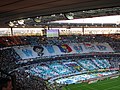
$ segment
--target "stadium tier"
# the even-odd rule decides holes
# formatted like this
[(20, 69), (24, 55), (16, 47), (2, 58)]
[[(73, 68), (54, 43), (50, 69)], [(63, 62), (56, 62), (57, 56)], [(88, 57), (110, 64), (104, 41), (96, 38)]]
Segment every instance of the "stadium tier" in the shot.
[[(21, 90), (46, 90), (51, 90), (58, 87), (70, 84), (77, 83), (86, 82), (93, 83), (89, 81), (92, 81), (99, 80), (117, 75), (119, 75), (120, 59), (120, 55), (119, 40), (118, 40), (108, 37), (100, 35), (95, 36), (91, 35), (87, 35), (89, 36), (71, 36), (55, 38), (35, 37), (30, 36), (28, 37), (1, 37), (0, 42), (0, 48), (1, 46), (0, 55), (0, 68), (6, 72), (13, 75), (16, 75), (17, 87), (22, 88)], [(35, 85), (32, 84), (35, 83)]]

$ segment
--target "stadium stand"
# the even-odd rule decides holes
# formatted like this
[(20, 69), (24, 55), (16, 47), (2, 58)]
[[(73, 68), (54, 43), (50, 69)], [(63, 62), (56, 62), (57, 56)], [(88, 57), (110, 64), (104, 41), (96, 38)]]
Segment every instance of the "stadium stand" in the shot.
[[(106, 76), (114, 74), (118, 74), (120, 59), (120, 55), (119, 40), (114, 39), (103, 35), (84, 35), (78, 36), (73, 35), (75, 36), (64, 36), (57, 38), (49, 38), (34, 36), (14, 37), (1, 37), (0, 44), (1, 49), (0, 52), (0, 68), (6, 72), (12, 75), (16, 75), (16, 85), (18, 90), (49, 90), (54, 88), (56, 88), (50, 84), (54, 83), (65, 84), (69, 84), (81, 81), (85, 81), (90, 79), (99, 78), (102, 76)], [(42, 52), (41, 56), (32, 50), (34, 46), (39, 46), (43, 49)], [(41, 54), (41, 50), (36, 49), (40, 52)], [(96, 50), (94, 49), (97, 48)]]

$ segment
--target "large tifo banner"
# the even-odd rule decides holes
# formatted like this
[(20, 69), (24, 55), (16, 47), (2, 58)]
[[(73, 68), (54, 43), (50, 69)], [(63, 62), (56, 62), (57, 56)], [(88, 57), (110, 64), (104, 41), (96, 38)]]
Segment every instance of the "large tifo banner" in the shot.
[(44, 56), (52, 56), (64, 54), (73, 54), (78, 53), (76, 54), (80, 53), (84, 53), (97, 52), (114, 52), (113, 50), (108, 43), (92, 43), (86, 42), (84, 43), (72, 43), (68, 44), (54, 45), (49, 45), (33, 46), (28, 45), (24, 46), (15, 46), (13, 47), (14, 49), (21, 58), (24, 59), (34, 58)]

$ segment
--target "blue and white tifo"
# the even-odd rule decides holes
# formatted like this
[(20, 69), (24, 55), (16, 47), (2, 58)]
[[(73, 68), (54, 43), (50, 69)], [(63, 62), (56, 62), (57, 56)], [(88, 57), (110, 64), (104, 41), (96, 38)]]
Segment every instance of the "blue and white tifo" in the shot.
[[(31, 75), (37, 76), (46, 80), (51, 83), (56, 83), (54, 82), (61, 84), (70, 84), (80, 82), (78, 83), (91, 79), (99, 78), (115, 74), (119, 73), (117, 72), (119, 71), (111, 70), (111, 65), (107, 59), (95, 58), (83, 58), (79, 60), (76, 59), (76, 60), (69, 59), (69, 60), (62, 59), (64, 60), (59, 60), (43, 62), (38, 64), (39, 63), (31, 65), (25, 70), (25, 72), (30, 74)], [(89, 72), (93, 72), (94, 73), (89, 73)]]
[(56, 83), (63, 84), (67, 84), (80, 83), (87, 80), (92, 79), (101, 78), (101, 76), (105, 76), (103, 77), (117, 73), (117, 71), (112, 71), (114, 72), (104, 72), (92, 74), (85, 74), (73, 76), (65, 78), (58, 79), (57, 78)]
[[(94, 57), (73, 58), (62, 58), (54, 60), (47, 60), (43, 59), (43, 61), (39, 61), (39, 63), (30, 64), (20, 68), (21, 69), (25, 71), (25, 73), (27, 73), (29, 77), (31, 76), (35, 76), (43, 79), (46, 80), (52, 84), (53, 83), (64, 84), (68, 84), (84, 82), (84, 81), (92, 79), (98, 79), (102, 77), (105, 77), (113, 75), (118, 73), (119, 68), (115, 66), (114, 68), (112, 65), (113, 61), (107, 58), (99, 57), (95, 56), (97, 57), (92, 56)], [(59, 56), (61, 57), (62, 55), (67, 56), (67, 54), (72, 55), (77, 54), (82, 55), (82, 54), (86, 55), (92, 53), (100, 53), (98, 54), (105, 53), (114, 53), (114, 51), (112, 47), (107, 43), (95, 43), (86, 42), (82, 43), (72, 43), (62, 44), (52, 45), (48, 44), (44, 45), (36, 45), (38, 46), (33, 45), (19, 46), (14, 46), (12, 47), (16, 53), (20, 56), (22, 62), (23, 59), (23, 61), (27, 59), (28, 60), (35, 58), (37, 58), (41, 60), (40, 58), (43, 57), (50, 57)], [(46, 59), (50, 59), (52, 58), (48, 58)], [(116, 63), (115, 64), (116, 66)]]
[(35, 58), (43, 56), (54, 56), (58, 55), (73, 54), (81, 54), (85, 53), (98, 52), (104, 52), (102, 53), (109, 52), (114, 52), (113, 50), (108, 43), (99, 43), (95, 42), (97, 43), (83, 42), (85, 43), (71, 43), (67, 44), (53, 45), (44, 45), (30, 46), (32, 45), (24, 46), (14, 46), (13, 48), (22, 59), (26, 59)]

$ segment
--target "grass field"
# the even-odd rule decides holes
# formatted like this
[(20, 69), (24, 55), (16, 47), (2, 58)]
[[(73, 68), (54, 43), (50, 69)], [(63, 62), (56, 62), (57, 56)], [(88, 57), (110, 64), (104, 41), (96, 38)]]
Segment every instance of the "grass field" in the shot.
[(95, 83), (90, 84), (84, 83), (77, 84), (73, 84), (63, 87), (62, 90), (120, 90), (120, 76), (119, 78), (113, 79), (107, 79), (100, 81), (99, 81)]

